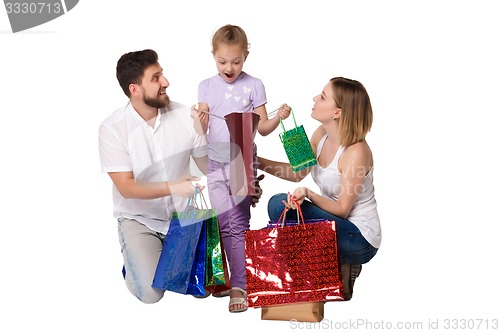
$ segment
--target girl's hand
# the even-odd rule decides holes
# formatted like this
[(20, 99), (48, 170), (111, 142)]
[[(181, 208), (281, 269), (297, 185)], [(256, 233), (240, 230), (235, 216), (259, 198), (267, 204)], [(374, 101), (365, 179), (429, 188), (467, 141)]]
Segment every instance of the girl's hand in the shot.
[(281, 105), (277, 113), (277, 116), (283, 119), (284, 119), (288, 118), (292, 110), (292, 108), (285, 103)]
[(192, 105), (191, 108), (191, 117), (196, 121), (198, 121), (203, 122), (207, 116), (208, 115), (202, 112), (197, 110), (195, 105)]
[(252, 198), (252, 207), (256, 207), (256, 205), (259, 201), (263, 193), (262, 189), (260, 186), (260, 181), (263, 180), (265, 175), (263, 174), (261, 174), (255, 179), (254, 184), (255, 190), (255, 194)]

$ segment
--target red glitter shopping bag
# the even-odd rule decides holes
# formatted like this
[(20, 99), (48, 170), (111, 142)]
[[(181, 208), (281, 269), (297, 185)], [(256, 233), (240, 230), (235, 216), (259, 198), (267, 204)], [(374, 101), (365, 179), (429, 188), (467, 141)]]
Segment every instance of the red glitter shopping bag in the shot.
[(248, 307), (263, 307), (295, 303), (343, 300), (343, 294), (337, 248), (335, 221), (326, 221), (307, 224), (301, 223), (297, 225), (285, 226), (278, 224), (272, 228), (265, 228), (257, 230), (246, 230), (245, 237), (246, 271)]

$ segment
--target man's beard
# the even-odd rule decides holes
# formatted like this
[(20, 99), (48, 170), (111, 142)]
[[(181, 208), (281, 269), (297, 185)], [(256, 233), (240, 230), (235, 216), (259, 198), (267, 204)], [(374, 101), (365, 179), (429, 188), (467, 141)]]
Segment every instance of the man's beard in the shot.
[(144, 96), (143, 98), (143, 102), (147, 105), (154, 108), (162, 108), (168, 106), (170, 102), (170, 99), (168, 95), (165, 95), (166, 97), (165, 101), (158, 98), (151, 98)]

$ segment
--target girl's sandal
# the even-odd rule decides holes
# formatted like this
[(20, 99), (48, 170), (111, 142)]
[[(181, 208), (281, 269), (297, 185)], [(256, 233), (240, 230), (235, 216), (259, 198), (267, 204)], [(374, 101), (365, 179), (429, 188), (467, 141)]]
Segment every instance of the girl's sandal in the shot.
[[(231, 291), (232, 290), (236, 290), (242, 293), (243, 297), (232, 297), (230, 298), (229, 307), (229, 312), (234, 313), (246, 311), (248, 307), (247, 299), (247, 295), (245, 290), (241, 288), (236, 287), (232, 287)], [(240, 305), (241, 307), (231, 309), (236, 305)]]

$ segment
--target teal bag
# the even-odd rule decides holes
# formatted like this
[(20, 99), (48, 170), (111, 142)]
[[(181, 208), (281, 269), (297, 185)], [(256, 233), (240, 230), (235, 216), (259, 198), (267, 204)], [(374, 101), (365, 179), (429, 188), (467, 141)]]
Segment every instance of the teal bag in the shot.
[(297, 126), (293, 111), (291, 113), (296, 128), (286, 131), (281, 118), (279, 120), (284, 132), (279, 135), (293, 171), (294, 172), (316, 165), (317, 163), (316, 157), (313, 151), (308, 138), (305, 132), (303, 125)]

